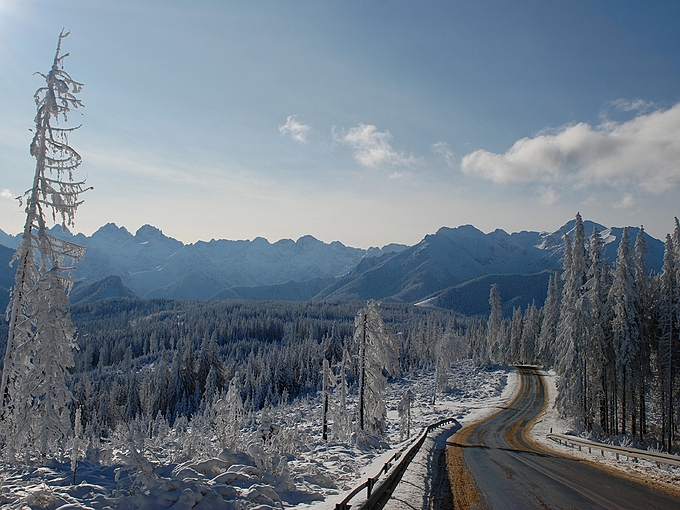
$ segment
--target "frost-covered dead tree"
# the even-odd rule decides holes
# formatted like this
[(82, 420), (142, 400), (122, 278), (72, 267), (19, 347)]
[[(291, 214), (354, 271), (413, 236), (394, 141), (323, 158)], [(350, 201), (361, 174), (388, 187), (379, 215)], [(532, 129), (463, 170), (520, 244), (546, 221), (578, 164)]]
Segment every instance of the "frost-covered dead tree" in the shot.
[(436, 400), (436, 396), (445, 392), (448, 390), (448, 377), (451, 366), (450, 346), (447, 338), (442, 337), (438, 342), (436, 346), (435, 381), (432, 398), (432, 403), (434, 404)]
[(397, 407), (400, 420), (400, 431), (401, 439), (410, 439), (411, 414), (411, 409), (414, 399), (414, 395), (409, 389), (402, 397)]
[(355, 319), (355, 334), (354, 338), (359, 347), (359, 430), (371, 433), (383, 434), (386, 415), (384, 392), (387, 382), (385, 373), (393, 375), (398, 371), (398, 352), (395, 336), (382, 318), (378, 309), (378, 303), (374, 300), (370, 300), (365, 308), (359, 311)]
[(47, 217), (60, 222), (63, 228), (73, 225), (80, 194), (85, 191), (84, 182), (74, 180), (74, 172), (81, 163), (81, 157), (68, 143), (68, 135), (79, 127), (58, 126), (68, 122), (68, 112), (83, 105), (77, 96), (83, 85), (73, 80), (62, 67), (67, 54), (61, 54), (62, 40), (69, 35), (61, 31), (52, 68), (47, 74), (38, 73), (47, 83), (34, 94), (36, 106), (35, 133), (29, 150), (36, 160), (36, 168), (32, 187), (19, 198), (20, 203), (25, 203), (26, 220), (22, 240), (12, 260), (17, 263), (15, 284), (8, 309), (9, 330), (0, 386), (1, 405), (0, 416), (8, 453), (13, 457), (16, 447), (43, 456), (60, 452), (61, 441), (70, 434), (71, 427), (68, 406), (73, 397), (65, 382), (66, 370), (74, 365), (73, 356), (75, 327), (71, 323), (67, 293), (72, 283), (70, 272), (73, 262), (83, 256), (84, 248), (56, 238), (48, 231)]
[(328, 437), (328, 418), (330, 401), (329, 400), (329, 389), (332, 376), (328, 360), (324, 358), (323, 360), (322, 377), (322, 404), (323, 408), (322, 423), (323, 421), (322, 430), (322, 436), (324, 441), (327, 441)]

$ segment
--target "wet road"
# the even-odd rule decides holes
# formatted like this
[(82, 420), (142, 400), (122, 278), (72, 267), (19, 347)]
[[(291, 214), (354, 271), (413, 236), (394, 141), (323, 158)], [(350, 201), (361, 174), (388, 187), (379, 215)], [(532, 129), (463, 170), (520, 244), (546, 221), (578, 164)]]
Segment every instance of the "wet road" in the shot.
[(529, 367), (519, 367), (521, 381), (518, 395), (507, 407), (484, 421), (464, 428), (448, 440), (447, 463), (452, 484), (454, 508), (459, 509), (611, 509), (680, 509), (680, 498), (639, 482), (598, 468), (587, 462), (561, 457), (553, 453), (542, 450), (524, 436), (525, 427), (540, 413), (546, 402), (545, 382), (536, 369)]

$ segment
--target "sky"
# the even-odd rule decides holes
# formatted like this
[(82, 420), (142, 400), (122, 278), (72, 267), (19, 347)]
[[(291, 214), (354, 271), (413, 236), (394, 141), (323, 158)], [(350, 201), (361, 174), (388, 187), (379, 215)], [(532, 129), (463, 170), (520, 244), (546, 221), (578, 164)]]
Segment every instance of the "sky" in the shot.
[(85, 106), (69, 118), (82, 126), (69, 140), (84, 160), (76, 175), (95, 188), (84, 194), (72, 230), (89, 235), (110, 221), (133, 232), (146, 223), (185, 243), (214, 239), (296, 239), (308, 233), (321, 240), (365, 248), (396, 242), (411, 245), (443, 226), (471, 224), (484, 231), (554, 231), (577, 214), (606, 226), (643, 225), (651, 235), (663, 239), (680, 213), (680, 2), (674, 1), (462, 1), (348, 0), (344, 1), (110, 0), (0, 0), (0, 229), (13, 235), (22, 231), (25, 217), (15, 198), (31, 186), (35, 162), (29, 153), (35, 109), (33, 94), (51, 65), (61, 28), (72, 32), (63, 44), (66, 71), (85, 86), (79, 96)]

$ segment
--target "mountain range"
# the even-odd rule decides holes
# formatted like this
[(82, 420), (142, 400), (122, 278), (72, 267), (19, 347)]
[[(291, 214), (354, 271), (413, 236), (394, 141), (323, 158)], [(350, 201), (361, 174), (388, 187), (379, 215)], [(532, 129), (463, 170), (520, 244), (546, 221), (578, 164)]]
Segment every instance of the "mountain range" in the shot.
[[(186, 244), (167, 236), (154, 226), (144, 225), (134, 234), (109, 222), (89, 237), (56, 227), (51, 230), (54, 235), (88, 247), (84, 259), (77, 264), (77, 276), (80, 281), (74, 288), (71, 297), (73, 303), (107, 298), (132, 296), (200, 300), (223, 299), (292, 300), (378, 300), (428, 304), (471, 314), (487, 313), (489, 287), (498, 282), (506, 313), (511, 313), (513, 306), (525, 306), (533, 301), (540, 307), (546, 293), (549, 272), (561, 271), (565, 234), (571, 234), (575, 223), (573, 219), (554, 232), (521, 232), (509, 234), (501, 229), (486, 234), (469, 224), (455, 228), (443, 227), (413, 246), (394, 244), (368, 250), (349, 247), (339, 242), (325, 243), (308, 235), (295, 241), (286, 239), (271, 243), (262, 237), (247, 241), (213, 240)], [(14, 269), (6, 264), (19, 243), (20, 238), (0, 231), (0, 287), (7, 289), (12, 285)], [(606, 227), (587, 220), (585, 226), (588, 236), (596, 225), (605, 242), (605, 257), (614, 261), (623, 229)], [(647, 262), (649, 268), (658, 272), (662, 267), (664, 243), (645, 234), (649, 250)], [(629, 226), (629, 232), (633, 241), (639, 229)], [(3, 292), (0, 303), (7, 302), (7, 294)]]

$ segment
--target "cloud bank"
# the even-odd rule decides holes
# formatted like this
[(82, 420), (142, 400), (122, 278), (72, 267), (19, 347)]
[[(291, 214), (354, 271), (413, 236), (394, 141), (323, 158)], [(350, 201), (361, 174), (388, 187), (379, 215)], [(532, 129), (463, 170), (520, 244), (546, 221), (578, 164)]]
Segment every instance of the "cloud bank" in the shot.
[(635, 185), (650, 193), (659, 194), (677, 188), (680, 183), (680, 103), (667, 110), (659, 110), (639, 116), (627, 122), (606, 122), (596, 127), (581, 123), (560, 129), (556, 134), (542, 135), (518, 140), (505, 154), (497, 154), (482, 149), (466, 155), (462, 160), (461, 168), (466, 174), (479, 176), (497, 183), (567, 183), (578, 189), (590, 184), (620, 186)]
[(292, 115), (287, 117), (287, 122), (283, 125), (279, 126), (279, 131), (283, 134), (290, 133), (291, 137), (295, 140), (301, 143), (306, 143), (307, 139), (306, 138), (310, 128), (309, 126), (302, 123), (297, 120), (296, 115)]
[(336, 136), (336, 140), (350, 147), (354, 152), (354, 156), (357, 162), (366, 167), (374, 167), (385, 164), (412, 166), (417, 160), (411, 155), (406, 155), (402, 152), (396, 151), (390, 143), (392, 136), (388, 131), (378, 131), (375, 125), (360, 124), (350, 129), (339, 136)]

